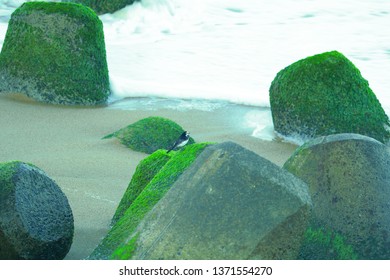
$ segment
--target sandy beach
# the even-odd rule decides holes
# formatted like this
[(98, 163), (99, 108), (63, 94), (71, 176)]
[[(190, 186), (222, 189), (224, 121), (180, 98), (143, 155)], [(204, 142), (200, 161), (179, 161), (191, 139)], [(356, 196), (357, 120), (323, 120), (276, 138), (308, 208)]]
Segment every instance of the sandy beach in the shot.
[(0, 162), (17, 160), (35, 164), (56, 181), (68, 198), (75, 219), (75, 233), (72, 248), (65, 259), (84, 259), (89, 255), (109, 229), (110, 221), (139, 161), (148, 155), (127, 149), (115, 139), (101, 140), (104, 136), (145, 117), (158, 116), (169, 118), (191, 132), (191, 136), (198, 142), (210, 141), (215, 142), (233, 141), (253, 151), (278, 165), (282, 165), (296, 149), (295, 145), (278, 141), (264, 141), (251, 136), (252, 129), (241, 126), (246, 113), (257, 108), (242, 106), (226, 106), (210, 111), (195, 110), (155, 109), (141, 106), (135, 110), (120, 110), (107, 107), (85, 108), (48, 105), (32, 101), (22, 97), (10, 96), (0, 96)]

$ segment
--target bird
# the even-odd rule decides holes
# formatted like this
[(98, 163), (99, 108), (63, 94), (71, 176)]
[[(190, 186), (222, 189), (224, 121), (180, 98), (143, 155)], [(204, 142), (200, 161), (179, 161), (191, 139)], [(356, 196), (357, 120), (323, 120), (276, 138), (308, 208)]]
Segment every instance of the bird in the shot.
[(168, 149), (167, 153), (168, 153), (172, 150), (179, 147), (182, 147), (188, 143), (190, 137), (190, 133), (188, 131), (184, 131), (180, 136), (175, 142), (171, 148), (169, 149)]

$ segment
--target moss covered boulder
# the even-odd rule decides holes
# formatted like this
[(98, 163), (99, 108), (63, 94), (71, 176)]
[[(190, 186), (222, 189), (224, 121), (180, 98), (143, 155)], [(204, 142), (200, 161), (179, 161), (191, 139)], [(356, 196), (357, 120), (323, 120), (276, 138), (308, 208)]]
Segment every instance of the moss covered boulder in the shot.
[(339, 236), (339, 241), (343, 240), (344, 244), (352, 247), (346, 251), (353, 252), (351, 259), (355, 254), (358, 259), (390, 259), (390, 172), (390, 154), (387, 146), (372, 138), (355, 134), (339, 134), (314, 139), (299, 148), (284, 165), (285, 169), (299, 177), (308, 184), (313, 203), (313, 209), (311, 223), (314, 231), (331, 232), (333, 237)]
[[(151, 155), (142, 162), (134, 175), (130, 186), (135, 186), (137, 190), (128, 190), (117, 209), (116, 218), (118, 220), (113, 226), (107, 235), (97, 247), (89, 258), (92, 259), (110, 259), (127, 258), (132, 246), (131, 235), (145, 216), (157, 203), (166, 193), (170, 189), (174, 183), (193, 162), (209, 143), (200, 143), (186, 146), (181, 150), (177, 152), (174, 151), (167, 154), (165, 150), (160, 150)], [(146, 175), (150, 172), (152, 174), (157, 173), (153, 176)], [(163, 162), (167, 160), (167, 156), (169, 159), (164, 165)], [(149, 180), (150, 176), (154, 178)], [(161, 163), (155, 164), (156, 161)], [(148, 167), (148, 163), (152, 164)], [(160, 169), (160, 164), (163, 165)]]
[[(231, 142), (208, 146), (172, 185), (167, 192), (134, 229), (126, 231), (126, 240), (118, 245), (111, 257), (121, 259), (291, 259), (296, 258), (306, 226), (311, 203), (306, 184), (281, 168), (236, 144)], [(142, 198), (145, 206), (157, 189), (144, 195), (145, 189), (132, 205), (135, 205), (142, 195), (148, 199)], [(152, 181), (163, 182), (168, 174), (158, 178), (160, 172)], [(162, 168), (171, 173), (171, 168), (166, 168), (169, 163)]]
[(359, 70), (343, 55), (337, 51), (333, 51), (306, 58), (292, 64), (279, 72), (273, 81), (270, 88), (270, 101), (274, 126), (276, 131), (285, 136), (291, 136), (305, 139), (340, 133), (355, 133), (364, 135), (374, 138), (383, 143), (388, 142), (390, 134), (388, 130), (389, 120), (368, 83), (362, 76)]
[(70, 2), (82, 4), (87, 6), (93, 9), (97, 14), (114, 13), (114, 12), (119, 10), (140, 0), (62, 0), (62, 2)]
[[(122, 144), (133, 150), (150, 154), (159, 149), (169, 149), (183, 132), (184, 130), (180, 125), (168, 119), (160, 117), (147, 117), (149, 118), (142, 119), (130, 125), (104, 137), (103, 139), (106, 139), (114, 137), (118, 138)], [(191, 137), (190, 138), (188, 144), (192, 144), (196, 141)]]
[(66, 3), (26, 2), (12, 14), (0, 56), (0, 93), (22, 93), (39, 101), (56, 104), (92, 105), (105, 103), (110, 93), (108, 71), (102, 22), (91, 9), (80, 4)]
[(137, 167), (129, 185), (124, 195), (121, 200), (119, 205), (112, 220), (112, 224), (114, 224), (122, 217), (126, 210), (130, 207), (133, 202), (143, 190), (172, 157), (172, 153), (168, 153), (164, 150), (158, 150), (151, 155), (140, 162)]
[(20, 162), (9, 162), (7, 163), (0, 163), (0, 259), (63, 259), (69, 251), (73, 240), (74, 226), (73, 215), (67, 199), (64, 194), (54, 181), (47, 176), (43, 171), (32, 165)]

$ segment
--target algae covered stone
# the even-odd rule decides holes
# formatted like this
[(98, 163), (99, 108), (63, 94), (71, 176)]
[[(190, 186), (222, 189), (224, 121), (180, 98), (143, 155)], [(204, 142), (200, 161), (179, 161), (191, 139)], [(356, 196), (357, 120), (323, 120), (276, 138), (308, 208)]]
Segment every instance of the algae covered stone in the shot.
[(350, 258), (367, 259), (390, 259), (390, 154), (387, 146), (372, 138), (355, 134), (338, 134), (317, 138), (305, 144), (297, 150), (285, 164), (284, 168), (304, 181), (308, 184), (313, 203), (311, 223), (314, 232), (319, 230), (324, 233), (331, 232), (333, 237), (338, 236), (349, 249), (346, 246), (344, 251), (350, 252)]
[(390, 134), (388, 130), (389, 120), (367, 81), (363, 78), (359, 70), (343, 54), (333, 51), (309, 57), (294, 63), (279, 72), (273, 81), (270, 88), (270, 101), (274, 126), (276, 131), (285, 136), (292, 136), (305, 139), (340, 133), (355, 133), (364, 135), (374, 138), (383, 143), (388, 142)]
[(46, 175), (42, 170), (32, 165), (20, 162), (9, 162), (5, 163), (0, 163), (0, 259), (63, 259), (69, 251), (72, 243), (74, 231), (74, 226), (73, 215), (67, 199), (64, 194), (55, 182)]
[[(151, 154), (152, 153), (159, 149), (166, 149), (170, 148), (179, 136), (183, 133), (184, 129), (176, 123), (168, 119), (160, 117), (147, 117), (149, 118), (142, 119), (130, 125), (104, 137), (104, 139), (115, 137), (119, 139), (122, 144), (133, 150)], [(194, 139), (190, 137), (188, 144), (194, 143)]]
[[(132, 234), (145, 216), (157, 203), (166, 193), (174, 183), (193, 162), (209, 143), (198, 143), (186, 146), (181, 150), (177, 152), (172, 152), (168, 154), (170, 158), (166, 163), (149, 182), (139, 183), (134, 181), (134, 185), (146, 185), (138, 195), (134, 195), (135, 199), (129, 204), (125, 199), (123, 202), (130, 206), (124, 212), (105, 237), (89, 257), (91, 259), (126, 259), (131, 252), (131, 238)], [(142, 163), (142, 172), (147, 172), (148, 166), (144, 163), (160, 160), (165, 161), (167, 154), (166, 151), (157, 151)], [(152, 165), (149, 169), (154, 170), (155, 166)], [(118, 209), (123, 206), (120, 205)]]
[(303, 235), (307, 226), (307, 220), (311, 205), (307, 184), (279, 167), (248, 150), (232, 142), (208, 146), (184, 172), (141, 222), (134, 232), (128, 231), (127, 242), (118, 247), (113, 257), (123, 259), (293, 259), (297, 257)]
[(149, 183), (171, 158), (172, 153), (168, 153), (164, 150), (158, 150), (148, 157), (144, 159), (139, 163), (124, 195), (121, 200), (112, 220), (112, 224), (114, 224), (122, 217), (126, 210), (130, 207), (133, 202), (143, 190)]
[(62, 0), (62, 2), (72, 2), (82, 4), (87, 6), (91, 8), (98, 14), (112, 13), (119, 10), (140, 0)]
[(92, 105), (105, 103), (110, 93), (103, 28), (102, 23), (94, 11), (87, 7), (79, 4), (69, 3), (27, 2), (14, 11), (9, 22), (8, 28), (0, 56), (0, 93), (22, 93), (39, 101), (56, 104)]

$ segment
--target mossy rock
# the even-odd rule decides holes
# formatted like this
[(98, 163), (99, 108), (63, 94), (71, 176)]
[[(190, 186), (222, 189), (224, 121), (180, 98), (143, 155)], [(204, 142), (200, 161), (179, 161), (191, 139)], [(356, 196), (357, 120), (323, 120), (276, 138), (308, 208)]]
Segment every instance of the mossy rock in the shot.
[(69, 251), (72, 244), (74, 229), (74, 223), (72, 211), (65, 195), (54, 181), (50, 178), (41, 170), (37, 167), (31, 164), (16, 161), (12, 162), (0, 163), (0, 259), (25, 259), (29, 260), (34, 259), (63, 259)]
[[(146, 184), (146, 182), (134, 182), (134, 185), (146, 185), (143, 189), (126, 210), (122, 216), (113, 226), (109, 232), (89, 257), (91, 259), (126, 259), (131, 252), (131, 235), (145, 216), (157, 203), (166, 193), (181, 175), (193, 162), (209, 143), (200, 143), (186, 146), (181, 150), (176, 152), (174, 151), (167, 154), (166, 151), (157, 151), (151, 155), (149, 160), (145, 161), (160, 160), (164, 161), (168, 155), (170, 158), (154, 177)], [(147, 166), (143, 164), (142, 172), (147, 172)], [(150, 169), (155, 170), (155, 166), (153, 164)], [(139, 177), (143, 180), (143, 176)]]
[(300, 178), (308, 184), (313, 205), (310, 223), (314, 229), (320, 228), (343, 237), (344, 242), (351, 246), (358, 259), (390, 259), (390, 217), (389, 212), (390, 190), (390, 154), (387, 146), (372, 138), (355, 134), (338, 134), (317, 138), (299, 147), (284, 165), (285, 169)]
[(388, 130), (389, 120), (377, 98), (360, 72), (344, 55), (336, 51), (332, 51), (309, 57), (294, 63), (279, 72), (273, 81), (270, 88), (270, 101), (274, 126), (276, 131), (285, 136), (299, 137), (305, 139), (340, 133), (355, 133), (365, 135), (376, 139), (384, 143), (388, 142), (390, 134)]
[[(122, 144), (131, 149), (137, 151), (151, 154), (152, 153), (159, 149), (169, 149), (183, 132), (185, 130), (176, 123), (168, 119), (160, 117), (147, 117), (149, 118), (142, 119), (130, 125), (102, 138), (105, 139), (115, 137), (119, 139)], [(188, 144), (192, 144), (195, 143), (194, 139), (190, 137)]]
[(112, 220), (112, 224), (114, 224), (122, 217), (126, 210), (130, 207), (133, 202), (143, 190), (149, 183), (171, 158), (174, 153), (168, 153), (164, 150), (158, 150), (140, 162), (137, 167), (129, 185), (125, 193), (120, 202), (118, 207)]
[(128, 237), (125, 243), (116, 249), (113, 257), (120, 259), (157, 259), (161, 260), (190, 259), (293, 259), (297, 258), (308, 220), (311, 207), (311, 201), (306, 184), (285, 170), (254, 153), (233, 142), (224, 142), (206, 148), (176, 181), (136, 228)]
[(93, 9), (99, 15), (107, 13), (113, 13), (119, 10), (140, 0), (62, 0), (62, 2), (70, 2), (82, 4), (87, 6)]
[(22, 93), (36, 100), (54, 104), (83, 105), (105, 104), (110, 93), (108, 71), (102, 22), (93, 10), (83, 5), (71, 3), (27, 2), (15, 10), (11, 17), (0, 57), (0, 93)]
[(351, 245), (347, 244), (344, 237), (340, 234), (321, 228), (317, 228), (309, 227), (306, 231), (304, 236), (304, 240), (300, 250), (299, 259), (306, 260), (352, 260), (357, 259), (358, 256)]

